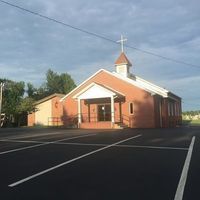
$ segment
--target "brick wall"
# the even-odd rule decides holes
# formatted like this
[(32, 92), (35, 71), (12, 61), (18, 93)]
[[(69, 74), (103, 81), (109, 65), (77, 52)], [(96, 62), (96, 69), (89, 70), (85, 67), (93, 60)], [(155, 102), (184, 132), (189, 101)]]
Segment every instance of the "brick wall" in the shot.
[[(77, 115), (77, 102), (76, 100), (72, 98), (75, 94), (79, 92), (85, 87), (93, 82), (105, 85), (114, 89), (125, 95), (125, 101), (121, 103), (123, 104), (121, 106), (123, 117), (127, 119), (130, 118), (130, 119), (129, 123), (128, 120), (124, 120), (124, 123), (131, 127), (144, 128), (154, 128), (155, 126), (155, 117), (154, 104), (154, 100), (153, 96), (149, 93), (143, 90), (113, 76), (103, 71), (99, 73), (84, 84), (78, 89), (76, 90), (67, 97), (64, 102), (64, 114), (65, 114), (69, 116)], [(134, 114), (132, 115), (129, 114), (129, 105), (130, 101), (134, 103)], [(88, 108), (87, 107), (84, 103), (84, 101), (82, 101), (82, 113), (86, 113)], [(115, 105), (116, 111), (116, 113), (119, 113), (118, 108), (119, 110), (119, 106)]]

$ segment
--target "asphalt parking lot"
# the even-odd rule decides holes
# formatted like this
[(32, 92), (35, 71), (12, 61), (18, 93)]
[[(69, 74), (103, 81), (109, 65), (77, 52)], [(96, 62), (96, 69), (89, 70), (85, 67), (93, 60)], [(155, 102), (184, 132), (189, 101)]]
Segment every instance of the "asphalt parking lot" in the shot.
[(199, 187), (200, 183), (200, 127), (183, 127), (171, 129), (135, 129), (113, 130), (89, 130), (67, 129), (29, 129), (25, 128), (19, 129), (0, 129), (0, 199), (5, 200), (34, 200), (38, 199), (59, 200), (65, 199), (69, 200), (73, 199), (94, 200), (116, 199), (155, 200), (193, 200), (200, 199)]

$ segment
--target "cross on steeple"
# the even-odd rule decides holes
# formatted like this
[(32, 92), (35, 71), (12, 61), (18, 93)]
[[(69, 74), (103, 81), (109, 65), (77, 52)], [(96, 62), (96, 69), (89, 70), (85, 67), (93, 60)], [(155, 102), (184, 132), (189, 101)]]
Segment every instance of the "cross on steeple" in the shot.
[(121, 39), (117, 41), (117, 43), (121, 43), (121, 52), (124, 52), (124, 42), (128, 40), (125, 38), (124, 39), (122, 34), (121, 36)]

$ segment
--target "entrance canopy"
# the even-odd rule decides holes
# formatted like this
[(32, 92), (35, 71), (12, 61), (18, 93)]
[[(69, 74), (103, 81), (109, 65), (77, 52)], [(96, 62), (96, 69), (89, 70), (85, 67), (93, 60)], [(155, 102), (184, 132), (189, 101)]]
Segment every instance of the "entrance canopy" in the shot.
[(123, 97), (125, 96), (121, 93), (115, 90), (104, 85), (101, 85), (96, 83), (92, 83), (86, 87), (74, 96), (73, 98), (78, 99), (84, 99), (82, 100), (91, 99), (108, 98), (115, 97), (113, 98), (118, 98)]
[[(111, 122), (113, 127), (113, 125), (115, 121), (114, 99), (117, 98), (124, 98), (125, 96), (119, 92), (108, 87), (107, 86), (95, 83), (92, 83), (86, 87), (74, 96), (72, 97), (78, 100), (78, 126), (80, 127), (81, 122), (82, 124), (81, 106), (81, 100), (94, 100), (101, 99), (110, 98), (111, 108)], [(87, 114), (90, 115), (90, 113)]]

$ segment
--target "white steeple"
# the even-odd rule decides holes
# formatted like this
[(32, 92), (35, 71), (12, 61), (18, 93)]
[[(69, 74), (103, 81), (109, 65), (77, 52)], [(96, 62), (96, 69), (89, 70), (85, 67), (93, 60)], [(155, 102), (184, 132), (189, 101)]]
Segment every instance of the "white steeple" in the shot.
[(131, 63), (126, 56), (124, 52), (124, 42), (128, 40), (124, 38), (123, 37), (121, 34), (121, 39), (118, 41), (116, 41), (121, 43), (121, 53), (117, 60), (115, 61), (116, 71), (118, 73), (126, 77), (129, 77), (130, 75), (129, 69), (132, 65)]

